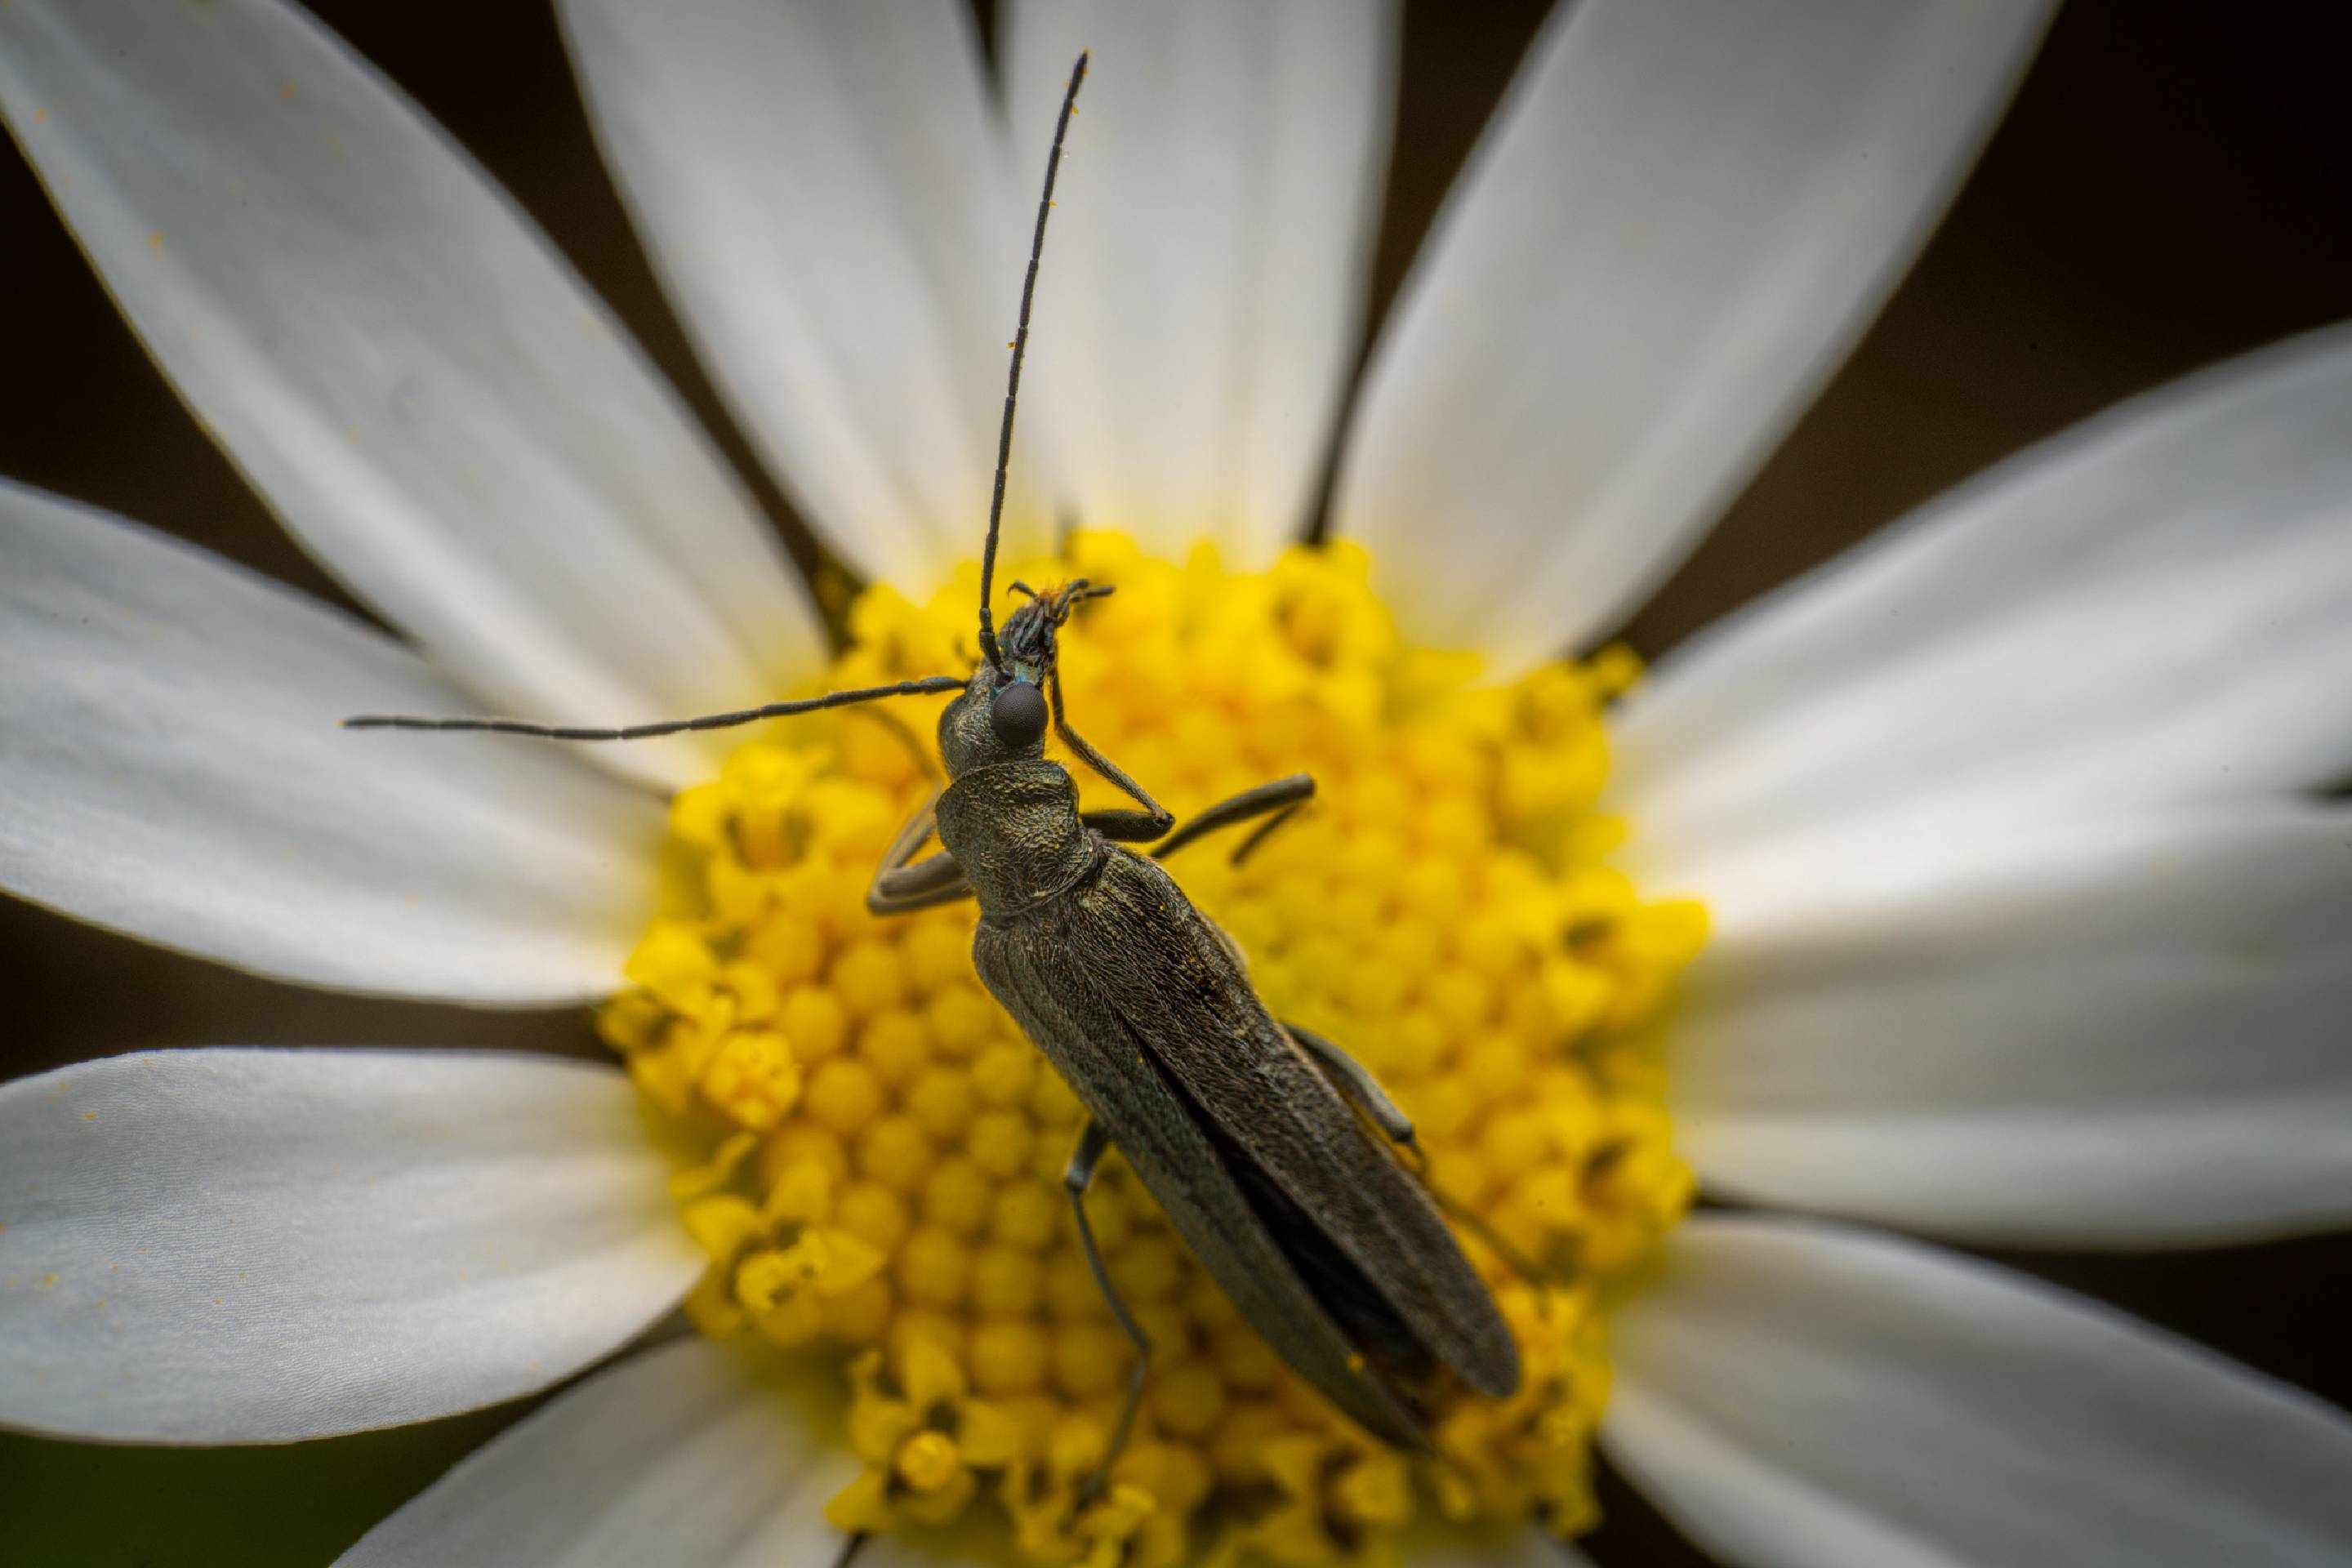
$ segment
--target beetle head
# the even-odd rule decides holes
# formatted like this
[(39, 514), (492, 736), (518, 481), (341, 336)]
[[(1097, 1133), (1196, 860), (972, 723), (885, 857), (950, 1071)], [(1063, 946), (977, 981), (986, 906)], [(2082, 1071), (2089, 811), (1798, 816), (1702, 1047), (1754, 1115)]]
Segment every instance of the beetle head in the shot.
[(959, 777), (972, 768), (1043, 756), (1043, 738), (1052, 721), (1046, 687), (1056, 679), (1057, 633), (1081, 603), (1110, 594), (1113, 587), (1079, 579), (1038, 593), (1017, 582), (1011, 586), (1026, 599), (1005, 621), (1000, 635), (1003, 663), (1001, 667), (982, 658), (962, 694), (941, 714), (939, 733), (941, 754), (951, 776)]

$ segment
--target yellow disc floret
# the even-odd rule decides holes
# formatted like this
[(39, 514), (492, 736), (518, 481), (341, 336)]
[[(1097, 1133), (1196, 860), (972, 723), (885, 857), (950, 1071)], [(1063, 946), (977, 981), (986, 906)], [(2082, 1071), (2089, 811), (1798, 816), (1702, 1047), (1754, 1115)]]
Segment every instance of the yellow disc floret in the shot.
[[(1696, 905), (1643, 901), (1605, 859), (1622, 832), (1595, 810), (1607, 769), (1605, 710), (1639, 671), (1622, 650), (1482, 686), (1475, 657), (1402, 647), (1352, 545), (1293, 550), (1265, 573), (1229, 573), (1207, 549), (1173, 566), (1097, 532), (1032, 574), (1116, 584), (1060, 639), (1068, 710), (1088, 739), (1181, 816), (1283, 773), (1313, 773), (1316, 799), (1234, 862), (1246, 829), (1175, 855), (1169, 869), (1237, 942), (1272, 1010), (1348, 1047), (1416, 1123), (1428, 1173), (1520, 1342), (1524, 1379), (1507, 1401), (1448, 1394), (1432, 1413), (1433, 1456), (1399, 1457), (1347, 1426), (1240, 1318), (1122, 1163), (1111, 1158), (1085, 1202), (1112, 1276), (1156, 1348), (1133, 1438), (1098, 1479), (1133, 1358), (1081, 1255), (1060, 1178), (1082, 1118), (1077, 1101), (975, 979), (969, 904), (877, 920), (864, 890), (893, 834), (938, 784), (930, 732), (944, 698), (779, 722), (672, 805), (673, 836), (691, 884), (649, 930), (599, 1022), (651, 1102), (708, 1153), (674, 1184), (686, 1226), (711, 1260), (689, 1309), (706, 1332), (836, 1350), (851, 1390), (848, 1433), (866, 1471), (832, 1509), (845, 1530), (998, 1517), (1020, 1556), (1040, 1564), (1156, 1568), (1191, 1554), (1297, 1564), (1385, 1561), (1414, 1520), (1542, 1521), (1567, 1535), (1592, 1523), (1590, 1442), (1607, 1395), (1606, 1310), (1689, 1202), (1691, 1178), (1672, 1154), (1651, 1026), (1706, 929)], [(832, 684), (856, 687), (972, 666), (976, 570), (921, 606), (878, 588), (858, 600)], [(1075, 765), (1087, 805), (1125, 804)]]

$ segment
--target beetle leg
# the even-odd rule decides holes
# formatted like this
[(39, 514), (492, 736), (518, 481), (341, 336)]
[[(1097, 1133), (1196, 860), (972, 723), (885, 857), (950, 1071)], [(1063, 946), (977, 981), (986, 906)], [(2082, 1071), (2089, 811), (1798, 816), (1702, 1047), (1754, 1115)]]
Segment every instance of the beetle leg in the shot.
[(1371, 1073), (1333, 1042), (1296, 1024), (1285, 1022), (1280, 1026), (1319, 1068), (1343, 1097), (1364, 1112), (1391, 1141), (1417, 1155), (1420, 1152), (1412, 1123), (1393, 1102)]
[(971, 898), (974, 890), (963, 873), (961, 864), (951, 855), (943, 851), (910, 867), (883, 870), (877, 875), (866, 895), (866, 908), (877, 916), (905, 913)]
[(1098, 1122), (1088, 1121), (1066, 1169), (1064, 1183), (1069, 1194), (1082, 1250), (1096, 1281), (1117, 1322), (1137, 1349), (1137, 1359), (1130, 1374), (1128, 1391), (1109, 1445), (1098, 1468), (1082, 1488), (1078, 1498), (1082, 1506), (1098, 1495), (1111, 1467), (1124, 1448), (1142, 1398), (1151, 1350), (1151, 1342), (1118, 1292), (1097, 1247), (1082, 1200), (1110, 1140)]
[[(1486, 1245), (1513, 1274), (1530, 1285), (1551, 1285), (1564, 1288), (1572, 1283), (1573, 1270), (1541, 1266), (1513, 1244), (1475, 1210), (1427, 1180), (1424, 1173), (1423, 1184), (1440, 1211), (1456, 1226)], [(1549, 1306), (1539, 1301), (1538, 1312), (1549, 1317)]]
[(938, 795), (934, 794), (901, 829), (886, 851), (866, 894), (866, 908), (876, 915), (903, 913), (971, 897), (972, 890), (954, 856), (944, 851), (911, 865), (914, 855), (935, 830)]
[(1316, 790), (1312, 776), (1301, 773), (1272, 781), (1211, 805), (1177, 828), (1150, 852), (1154, 859), (1162, 859), (1204, 835), (1271, 813), (1276, 814), (1235, 850), (1233, 862), (1239, 864), (1270, 834), (1310, 798)]
[[(1347, 1100), (1366, 1113), (1386, 1136), (1421, 1160), (1425, 1158), (1415, 1138), (1414, 1128), (1370, 1072), (1330, 1040), (1286, 1021), (1281, 1025)], [(1424, 1186), (1443, 1214), (1492, 1248), (1512, 1271), (1529, 1283), (1561, 1282), (1560, 1270), (1543, 1268), (1493, 1228), (1477, 1212), (1427, 1180), (1426, 1169), (1420, 1170)]]
[(877, 874), (906, 867), (913, 858), (915, 854), (936, 830), (936, 814), (940, 791), (935, 790), (900, 829), (886, 850)]
[(1229, 858), (1229, 865), (1237, 868), (1243, 864), (1275, 833), (1304, 808), (1304, 803), (1300, 801), (1276, 812), (1256, 828), (1237, 846)]
[(1110, 841), (1127, 843), (1149, 841), (1162, 837), (1167, 831), (1167, 822), (1144, 812), (1123, 808), (1087, 810), (1079, 814), (1083, 824)]
[[(1175, 817), (1155, 800), (1143, 787), (1081, 737), (1066, 721), (1060, 677), (1050, 664), (1045, 684), (1055, 732), (1070, 751), (1093, 770), (1136, 802), (1143, 812), (1107, 812), (1086, 814), (1090, 817), (1109, 819), (1117, 826), (1131, 826), (1135, 830), (1125, 833), (1126, 838), (1155, 838), (1169, 832), (1175, 825)], [(1098, 831), (1115, 838), (1123, 836), (1113, 826), (1089, 822)], [(1145, 821), (1152, 825), (1150, 833), (1139, 830)]]
[(919, 772), (937, 787), (943, 787), (944, 780), (934, 751), (925, 745), (915, 731), (894, 712), (877, 708), (853, 710), (859, 716), (886, 729), (914, 761)]

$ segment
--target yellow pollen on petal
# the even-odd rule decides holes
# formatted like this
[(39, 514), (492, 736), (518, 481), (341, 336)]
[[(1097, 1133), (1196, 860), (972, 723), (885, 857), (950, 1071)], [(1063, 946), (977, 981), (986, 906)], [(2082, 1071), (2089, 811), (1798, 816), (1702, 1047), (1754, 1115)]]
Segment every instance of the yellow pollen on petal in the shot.
[[(845, 710), (770, 724), (670, 806), (671, 859), (693, 882), (647, 929), (598, 1023), (657, 1114), (704, 1153), (672, 1183), (684, 1225), (710, 1264), (688, 1309), (702, 1331), (835, 1358), (851, 1393), (846, 1433), (866, 1470), (828, 1509), (845, 1531), (996, 1521), (1019, 1558), (1050, 1568), (1159, 1568), (1182, 1561), (1387, 1564), (1402, 1532), (1432, 1520), (1486, 1525), (1537, 1519), (1566, 1536), (1592, 1526), (1591, 1440), (1608, 1397), (1607, 1317), (1692, 1200), (1693, 1180), (1672, 1149), (1655, 1025), (1707, 929), (1699, 905), (1646, 899), (1609, 860), (1630, 827), (1602, 813), (1609, 708), (1641, 675), (1622, 648), (1483, 684), (1476, 655), (1403, 646), (1355, 545), (1294, 549), (1265, 572), (1229, 572), (1206, 547), (1172, 564), (1098, 531), (1004, 575), (1116, 584), (1062, 632), (1062, 673), (1072, 722), (1181, 816), (1276, 776), (1311, 773), (1317, 795), (1235, 865), (1247, 826), (1171, 857), (1169, 870), (1234, 938), (1271, 1010), (1349, 1048), (1415, 1124), (1426, 1180), (1466, 1217), (1456, 1228), (1521, 1347), (1521, 1387), (1499, 1401), (1442, 1381), (1427, 1392), (1431, 1454), (1400, 1456), (1348, 1426), (1241, 1318), (1115, 1152), (1084, 1201), (1111, 1276), (1156, 1347), (1136, 1428), (1101, 1485), (1096, 1480), (1135, 1358), (1079, 1249), (1061, 1175), (1084, 1116), (1076, 1097), (976, 980), (970, 904), (877, 920), (862, 900), (883, 848), (934, 787), (939, 698)], [(850, 641), (826, 684), (860, 687), (971, 667), (977, 567), (921, 605), (878, 587), (847, 606)], [(1091, 808), (1127, 803), (1051, 742)]]

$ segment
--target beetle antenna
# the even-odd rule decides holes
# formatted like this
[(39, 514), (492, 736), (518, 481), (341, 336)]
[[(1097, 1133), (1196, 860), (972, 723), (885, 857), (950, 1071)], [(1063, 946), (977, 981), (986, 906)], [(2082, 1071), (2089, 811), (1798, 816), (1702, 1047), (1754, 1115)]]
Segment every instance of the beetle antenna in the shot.
[(475, 717), (438, 718), (396, 715), (359, 715), (341, 721), (344, 729), (485, 732), (578, 742), (617, 742), (733, 727), (768, 719), (785, 717), (898, 696), (927, 695), (964, 689), (966, 678), (944, 675), (900, 681), (890, 685), (831, 692), (816, 698), (775, 702), (744, 710), (614, 728), (588, 728), (553, 725), (507, 719)]
[(978, 636), (984, 657), (1000, 673), (1006, 668), (992, 618), (991, 587), (999, 539), (1013, 428), (1015, 405), (1029, 330), (1033, 300), (1055, 185), (1070, 119), (1088, 67), (1089, 52), (1082, 51), (1076, 59), (1062, 101), (1050, 148), (1021, 298), (1015, 338), (1012, 343), (1007, 391), (1002, 421), (989, 521), (983, 552)]

